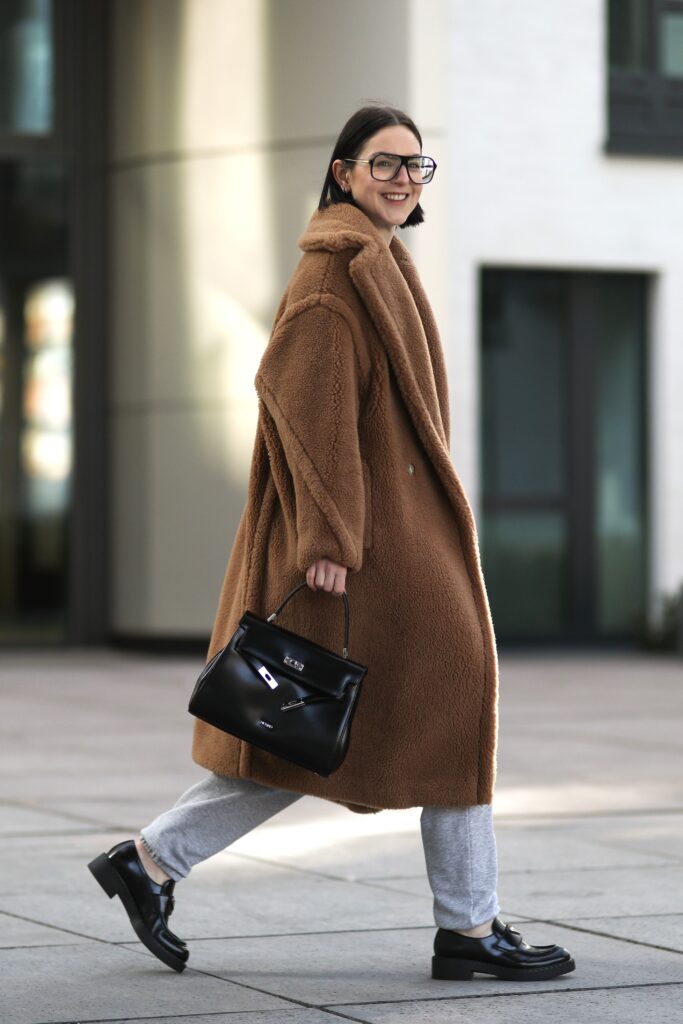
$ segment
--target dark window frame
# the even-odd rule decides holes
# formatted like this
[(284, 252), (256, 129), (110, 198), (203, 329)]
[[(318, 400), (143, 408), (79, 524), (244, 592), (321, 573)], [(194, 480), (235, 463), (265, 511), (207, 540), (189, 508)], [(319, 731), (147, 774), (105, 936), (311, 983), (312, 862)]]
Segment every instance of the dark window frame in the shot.
[[(567, 571), (564, 594), (571, 612), (566, 627), (554, 633), (508, 633), (499, 625), (496, 630), (500, 645), (510, 650), (530, 644), (549, 647), (580, 644), (600, 647), (631, 648), (639, 642), (630, 628), (598, 632), (596, 621), (598, 570), (596, 557), (595, 500), (596, 364), (596, 292), (603, 276), (632, 276), (643, 290), (642, 319), (638, 322), (642, 340), (638, 401), (642, 412), (638, 454), (640, 499), (642, 504), (642, 571), (641, 591), (642, 611), (645, 617), (653, 584), (651, 496), (652, 492), (651, 437), (650, 410), (651, 374), (650, 318), (656, 275), (640, 269), (590, 270), (570, 266), (550, 267), (523, 263), (515, 264), (480, 263), (477, 275), (478, 333), (477, 373), (479, 414), (478, 429), (478, 476), (481, 483), (480, 508), (482, 523), (487, 513), (514, 511), (566, 511), (568, 528)], [(485, 280), (488, 275), (530, 275), (563, 280), (562, 310), (566, 340), (564, 356), (568, 395), (563, 426), (567, 457), (565, 486), (561, 495), (553, 497), (531, 494), (516, 498), (485, 488), (484, 390), (486, 383), (483, 352), (485, 323)], [(486, 546), (485, 530), (481, 527), (482, 551)]]
[(609, 0), (605, 7), (606, 40), (608, 136), (605, 145), (606, 152), (616, 154), (643, 155), (678, 157), (683, 156), (683, 78), (664, 76), (659, 69), (659, 28), (661, 16), (666, 13), (683, 13), (683, 0), (647, 0), (647, 68), (640, 70), (628, 70), (610, 66), (609, 27)]
[(109, 638), (110, 599), (108, 458), (107, 381), (107, 225), (106, 186), (108, 83), (107, 45), (110, 9), (105, 0), (54, 0), (53, 38), (55, 47), (55, 106), (52, 132), (36, 136), (13, 132), (0, 132), (0, 160), (59, 160), (68, 168), (70, 194), (68, 267), (76, 298), (73, 350), (73, 455), (72, 498), (68, 529), (66, 625), (62, 646), (106, 643)]
[(44, 134), (37, 134), (0, 130), (0, 158), (30, 157), (44, 155), (55, 157), (67, 157), (71, 151), (70, 140), (70, 127), (66, 122), (66, 114), (69, 105), (66, 98), (69, 54), (69, 9), (58, 0), (53, 0), (52, 15), (52, 42), (54, 58), (54, 105), (52, 130)]

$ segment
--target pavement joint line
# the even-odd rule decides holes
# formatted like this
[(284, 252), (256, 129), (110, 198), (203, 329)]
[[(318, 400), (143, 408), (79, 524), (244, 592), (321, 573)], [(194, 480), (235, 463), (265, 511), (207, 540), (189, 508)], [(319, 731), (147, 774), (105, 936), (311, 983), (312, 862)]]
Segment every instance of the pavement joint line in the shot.
[(56, 949), (71, 948), (77, 946), (83, 945), (86, 943), (51, 943), (48, 942), (44, 943), (37, 943), (21, 945), (0, 946), (0, 955), (4, 952), (11, 950), (22, 949)]
[[(332, 874), (290, 863), (278, 861), (271, 858), (263, 857), (257, 855), (237, 852), (231, 854), (232, 856), (241, 859), (274, 866), (300, 874), (310, 875), (328, 880), (354, 883), (359, 879), (351, 879), (338, 875)], [(406, 876), (409, 877), (421, 877), (419, 876)]]
[(663, 808), (609, 808), (580, 812), (575, 811), (561, 812), (507, 812), (497, 813), (494, 808), (493, 814), (494, 822), (507, 822), (522, 823), (526, 820), (542, 820), (546, 819), (550, 821), (561, 820), (590, 820), (598, 818), (605, 818), (636, 817), (666, 815), (678, 816), (683, 814), (683, 807), (665, 807)]
[[(582, 927), (561, 921), (557, 919), (534, 918), (530, 921), (524, 921), (525, 925), (531, 923), (540, 923), (553, 925), (565, 929), (595, 936), (608, 938), (613, 940), (648, 948), (671, 952), (683, 956), (683, 950), (660, 945), (606, 932), (599, 931), (595, 929)], [(651, 917), (658, 917), (662, 915), (648, 915)]]
[[(171, 1014), (165, 1013), (161, 1015), (146, 1013), (142, 1016), (109, 1018), (79, 1018), (77, 1024), (125, 1024), (143, 1020), (149, 1020), (170, 1021), (213, 1016), (217, 1017), (240, 1013), (285, 1013), (298, 1012), (298, 1008), (293, 1010), (278, 1008), (278, 1010), (246, 1009), (234, 1011), (228, 1010), (211, 1011), (207, 1010), (195, 1012), (189, 1011), (179, 1014)], [(75, 1024), (73, 1017), (60, 1021), (54, 1021), (36, 1022), (36, 1024)]]
[[(280, 939), (321, 935), (337, 935), (385, 932), (426, 931), (436, 931), (437, 925), (433, 923), (428, 925), (420, 925), (390, 926), (373, 928), (369, 927), (352, 929), (328, 929), (317, 931), (310, 931), (243, 934), (199, 937), (189, 940), (196, 943), (205, 942), (258, 939)], [(513, 924), (546, 923), (540, 919), (524, 917), (520, 915), (510, 915), (501, 910), (501, 914)], [(139, 940), (130, 939), (112, 942), (111, 945), (139, 945)]]
[[(140, 828), (139, 824), (137, 825), (114, 823), (107, 821), (95, 819), (89, 819), (82, 822), (83, 826), (88, 824), (89, 828), (81, 833), (75, 832), (72, 834), (89, 834), (93, 832), (104, 835), (115, 834), (124, 834), (129, 835), (131, 832), (135, 834), (139, 832)], [(31, 837), (37, 837), (50, 834), (46, 832), (34, 832)], [(4, 834), (0, 832), (0, 837)]]
[[(608, 870), (611, 872), (637, 870), (641, 871), (658, 870), (669, 866), (674, 867), (680, 864), (680, 860), (656, 864), (643, 864), (615, 865), (611, 864), (595, 866), (539, 869), (534, 868), (499, 870), (498, 875), (551, 875), (560, 873), (564, 874), (570, 873), (588, 873)], [(398, 878), (413, 878), (422, 876), (394, 876)]]
[[(239, 987), (263, 995), (267, 995), (291, 1003), (293, 1007), (308, 1009), (319, 1009), (318, 1004), (279, 993), (271, 991), (243, 981), (217, 974), (210, 970), (196, 967), (188, 964), (185, 969), (200, 975), (213, 978), (218, 981)], [(146, 957), (159, 962), (157, 958), (140, 943), (135, 952)]]
[(76, 836), (86, 836), (101, 833), (101, 828), (94, 826), (90, 826), (79, 829), (63, 830), (54, 830), (19, 832), (0, 832), (0, 839), (22, 839), (45, 838), (66, 838)]
[[(428, 925), (402, 926), (379, 928), (343, 929), (316, 931), (244, 934), (200, 937), (189, 940), (196, 943), (256, 939), (281, 939), (322, 935), (331, 936), (336, 935), (387, 932), (422, 931), (434, 931), (437, 925)], [(569, 930), (606, 938), (648, 948), (677, 953), (683, 956), (683, 950), (642, 941), (569, 923), (578, 920), (590, 920), (594, 918), (573, 918), (561, 921), (557, 919), (529, 918), (501, 911), (508, 923), (528, 925), (533, 924), (549, 924)], [(138, 946), (135, 940), (113, 942), (102, 940), (111, 945)], [(660, 915), (628, 915), (628, 917), (648, 917), (681, 916), (674, 913)], [(602, 917), (601, 920), (623, 920), (625, 915), (615, 915), (611, 917)]]
[[(98, 936), (84, 934), (71, 929), (56, 925), (0, 908), (0, 914), (19, 920), (34, 924), (66, 934), (73, 935), (91, 941), (99, 942), (108, 946), (119, 945), (122, 943), (114, 943), (109, 940), (99, 938)], [(67, 943), (66, 945), (80, 945), (77, 943)]]
[(101, 823), (99, 819), (88, 816), (78, 814), (74, 812), (52, 809), (33, 801), (26, 801), (2, 798), (0, 801), (0, 806), (11, 807), (29, 811), (35, 813), (49, 814), (55, 817), (61, 817), (68, 821), (78, 823), (96, 825)]
[[(331, 1009), (334, 1004), (330, 1004), (330, 1006), (325, 1005), (317, 1008), (323, 1012), (332, 1014), (341, 1019), (357, 1022), (357, 1024), (371, 1024), (367, 1018), (358, 1017), (343, 1013), (339, 1010)], [(367, 1004), (361, 1004), (364, 1005), (371, 1006), (372, 1004)]]
[(652, 849), (645, 849), (641, 847), (632, 846), (628, 843), (618, 843), (614, 841), (594, 840), (598, 845), (610, 849), (615, 849), (661, 857), (671, 861), (672, 865), (683, 861), (683, 856)]
[(360, 1005), (365, 1006), (396, 1005), (403, 1003), (455, 1002), (465, 999), (505, 998), (554, 994), (560, 995), (589, 992), (606, 992), (610, 993), (621, 990), (661, 988), (683, 986), (683, 981), (672, 981), (632, 984), (596, 986), (578, 986), (571, 987), (567, 985), (559, 986), (559, 982), (572, 980), (572, 973), (557, 977), (558, 987), (545, 989), (529, 989), (530, 982), (519, 982), (520, 991), (491, 992), (458, 995), (454, 996), (425, 996), (418, 999), (382, 1000), (368, 1001), (364, 1003), (355, 1002), (334, 1004), (321, 1004), (315, 1008), (325, 1010), (329, 1008)]
[[(375, 880), (372, 876), (367, 879), (363, 877), (350, 877), (328, 873), (264, 857), (236, 852), (231, 856), (293, 870), (298, 873), (311, 875), (329, 880), (352, 883), (365, 884), (366, 880), (370, 885)], [(387, 880), (415, 879), (426, 878), (426, 873), (394, 876), (387, 876)], [(657, 867), (663, 865), (653, 865)]]
[(375, 888), (393, 893), (397, 893), (406, 896), (411, 896), (419, 898), (426, 898), (421, 896), (421, 894), (415, 893), (408, 890), (404, 890), (396, 886), (382, 884), (381, 881), (371, 880), (357, 880), (357, 884), (370, 888)]
[[(257, 855), (234, 852), (231, 856), (260, 863), (267, 864), (300, 873), (312, 875), (330, 880), (364, 884), (370, 884), (388, 881), (413, 880), (427, 877), (422, 873), (391, 876), (357, 876), (351, 877), (329, 873)], [(660, 857), (665, 863), (654, 864), (602, 865), (569, 868), (572, 872), (585, 873), (604, 871), (607, 866), (610, 871), (647, 870), (657, 870), (663, 867), (680, 865), (683, 861), (683, 857), (654, 850), (644, 851), (640, 848), (630, 848), (613, 843), (603, 845), (616, 849), (630, 849), (634, 852), (645, 852), (652, 856)], [(16, 832), (0, 833), (0, 839), (46, 838), (86, 836), (103, 833), (101, 828), (93, 826), (92, 828), (77, 830), (63, 830), (32, 832)], [(563, 868), (532, 868), (512, 869), (499, 869), (499, 875), (557, 874)], [(107, 832), (126, 833), (136, 830), (112, 826)], [(221, 854), (230, 851), (228, 846)]]
[[(610, 747), (618, 749), (627, 749), (641, 751), (649, 751), (653, 750), (671, 753), (679, 753), (680, 749), (678, 745), (672, 742), (659, 742), (641, 741), (620, 737), (613, 735), (604, 737), (600, 736), (587, 735), (583, 733), (581, 738), (584, 745), (593, 745), (602, 749)], [(568, 734), (568, 729), (557, 730), (549, 728), (544, 725), (542, 732), (545, 737), (553, 735), (560, 739), (566, 738)], [(532, 728), (524, 730), (517, 728), (518, 735), (525, 735), (532, 739), (539, 734), (539, 730)]]
[[(266, 1010), (262, 1008), (235, 1010), (206, 1010), (194, 1012), (190, 1010), (179, 1014), (171, 1014), (165, 1013), (161, 1015), (146, 1013), (142, 1016), (107, 1018), (80, 1018), (77, 1024), (125, 1024), (142, 1020), (150, 1020), (169, 1021), (181, 1019), (191, 1019), (195, 1017), (224, 1017), (233, 1014), (246, 1014), (250, 1013), (259, 1014), (275, 1014), (300, 1012), (298, 1007), (290, 1009), (281, 1008)], [(35, 1022), (35, 1024), (75, 1024), (73, 1017), (60, 1021), (53, 1021)], [(311, 1009), (329, 1012), (320, 1007), (312, 1006)], [(365, 1021), (360, 1021), (360, 1024), (369, 1024)]]
[[(603, 914), (585, 915), (563, 919), (569, 921), (592, 920), (625, 920), (642, 918), (665, 917), (683, 917), (683, 910), (679, 911), (663, 912), (656, 914), (651, 913), (633, 914), (619, 914), (607, 915)], [(528, 920), (538, 920), (536, 918)]]
[[(205, 942), (240, 940), (259, 939), (286, 939), (292, 937), (301, 937), (321, 935), (336, 935), (387, 932), (417, 931), (428, 930), (435, 931), (437, 926), (433, 925), (421, 925), (398, 927), (391, 927), (325, 930), (315, 931), (284, 932), (276, 933), (260, 933), (201, 937), (188, 940), (196, 943)], [(137, 940), (124, 940), (109, 944), (116, 945), (138, 945)]]

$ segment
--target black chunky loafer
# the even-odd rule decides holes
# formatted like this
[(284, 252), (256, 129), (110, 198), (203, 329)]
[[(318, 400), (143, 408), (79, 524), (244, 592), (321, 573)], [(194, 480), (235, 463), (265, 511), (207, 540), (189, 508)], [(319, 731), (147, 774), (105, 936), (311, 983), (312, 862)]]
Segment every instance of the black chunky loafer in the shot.
[(134, 841), (128, 840), (115, 846), (107, 853), (103, 853), (88, 864), (88, 868), (109, 898), (118, 895), (127, 913), (135, 933), (148, 950), (168, 966), (179, 972), (184, 971), (189, 955), (185, 942), (169, 930), (168, 919), (174, 907), (173, 891), (175, 883), (171, 878), (162, 884), (154, 882), (146, 872), (140, 860)]
[(546, 980), (575, 970), (575, 961), (566, 949), (557, 945), (533, 946), (524, 941), (520, 932), (497, 917), (492, 922), (492, 934), (481, 938), (466, 936), (447, 929), (439, 928), (434, 939), (434, 955), (432, 959), (432, 978), (442, 980), (470, 980), (475, 972), (493, 975), (501, 979), (533, 981)]

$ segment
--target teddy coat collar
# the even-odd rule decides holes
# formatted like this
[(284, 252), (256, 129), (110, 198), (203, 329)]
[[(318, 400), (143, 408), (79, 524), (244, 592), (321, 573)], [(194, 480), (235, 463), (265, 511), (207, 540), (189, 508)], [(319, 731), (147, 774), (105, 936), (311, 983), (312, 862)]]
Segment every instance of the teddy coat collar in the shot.
[(385, 348), (407, 410), (423, 446), (458, 514), (464, 515), (476, 537), (476, 528), (467, 497), (450, 457), (450, 417), (447, 378), (442, 345), (434, 316), (409, 249), (395, 233), (388, 247), (366, 213), (350, 203), (338, 203), (314, 212), (298, 244), (303, 251), (324, 250), (332, 252), (351, 249), (358, 251), (349, 264), (349, 273)]
[[(349, 265), (350, 276), (366, 307), (385, 346), (405, 402), (425, 447), (435, 455), (446, 456), (449, 443), (449, 413), (446, 371), (438, 330), (428, 301), (409, 250), (395, 233), (388, 247), (366, 213), (350, 203), (336, 203), (322, 210), (316, 210), (298, 244), (303, 251), (319, 250), (336, 251), (352, 249), (358, 250)], [(405, 343), (405, 337), (411, 338), (410, 348)]]

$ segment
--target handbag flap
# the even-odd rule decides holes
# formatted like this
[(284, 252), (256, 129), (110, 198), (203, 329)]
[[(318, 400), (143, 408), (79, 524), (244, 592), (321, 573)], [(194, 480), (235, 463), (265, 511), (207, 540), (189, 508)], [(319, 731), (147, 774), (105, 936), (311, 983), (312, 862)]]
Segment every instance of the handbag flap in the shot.
[(276, 680), (282, 676), (312, 691), (341, 699), (348, 684), (358, 684), (367, 671), (365, 667), (299, 635), (267, 621), (247, 610), (239, 622), (244, 631), (237, 641), (236, 648), (240, 653), (263, 663)]

